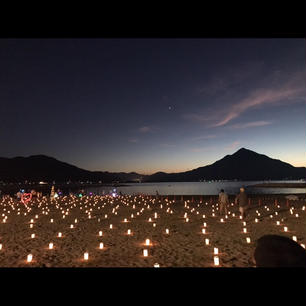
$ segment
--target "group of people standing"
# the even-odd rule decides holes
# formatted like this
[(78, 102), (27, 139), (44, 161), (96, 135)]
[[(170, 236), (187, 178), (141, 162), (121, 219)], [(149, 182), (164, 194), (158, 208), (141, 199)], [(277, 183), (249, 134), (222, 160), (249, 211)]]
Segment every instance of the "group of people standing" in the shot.
[[(235, 201), (236, 206), (238, 203), (240, 214), (241, 212), (242, 219), (245, 219), (246, 217), (246, 213), (248, 205), (248, 200), (247, 195), (244, 188), (242, 186), (240, 189), (240, 193), (236, 196)], [(228, 212), (227, 209), (227, 205), (229, 205), (229, 199), (227, 194), (222, 188), (219, 194), (219, 213), (221, 216), (224, 210), (224, 212), (226, 216)]]

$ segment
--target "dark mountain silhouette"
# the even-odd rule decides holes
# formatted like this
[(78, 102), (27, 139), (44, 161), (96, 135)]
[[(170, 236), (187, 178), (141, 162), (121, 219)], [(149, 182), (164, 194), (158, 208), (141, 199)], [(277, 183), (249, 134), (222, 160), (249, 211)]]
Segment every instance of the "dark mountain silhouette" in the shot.
[(170, 173), (160, 172), (150, 175), (142, 175), (134, 172), (128, 173), (121, 172), (117, 173), (96, 171), (88, 171), (58, 160), (54, 158), (42, 155), (37, 155), (28, 157), (0, 158), (0, 180), (9, 182), (34, 181), (48, 181), (65, 182), (70, 181), (74, 182), (79, 181), (87, 181), (108, 183), (116, 181), (123, 182), (128, 182), (140, 180), (144, 182), (190, 181), (209, 180), (232, 180), (236, 179), (241, 180), (263, 180), (300, 179), (306, 177), (306, 167), (294, 167), (289, 164), (252, 151), (244, 148), (231, 155), (228, 155), (212, 164), (189, 171), (177, 173)]
[(263, 180), (300, 179), (306, 177), (306, 167), (295, 167), (289, 164), (252, 151), (244, 148), (242, 148), (232, 155), (227, 155), (223, 158), (210, 165), (189, 171), (178, 173), (165, 174), (161, 172), (156, 173), (150, 176), (147, 180), (152, 182), (157, 181), (188, 181), (211, 180), (218, 180), (222, 179), (227, 180), (232, 180), (236, 179), (241, 180)]
[(58, 161), (57, 159), (43, 155), (33, 155), (35, 156), (8, 158), (0, 158), (0, 181), (19, 182), (27, 180), (30, 181), (48, 181), (65, 182), (70, 181), (74, 182), (79, 181), (90, 181), (107, 183), (117, 181), (123, 182), (136, 180), (142, 178), (142, 176), (134, 172), (128, 173), (115, 173), (95, 171), (90, 171), (82, 169), (64, 162)]

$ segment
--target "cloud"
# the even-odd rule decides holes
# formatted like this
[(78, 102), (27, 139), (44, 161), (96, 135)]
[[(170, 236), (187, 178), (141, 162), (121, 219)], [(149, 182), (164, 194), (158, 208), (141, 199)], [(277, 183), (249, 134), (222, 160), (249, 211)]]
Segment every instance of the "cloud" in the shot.
[(242, 129), (252, 127), (257, 127), (264, 126), (272, 124), (272, 122), (268, 121), (253, 121), (255, 122), (241, 123), (235, 124), (230, 126), (230, 128), (238, 129)]
[(141, 133), (147, 133), (152, 131), (152, 128), (148, 126), (144, 126), (140, 128), (137, 130)]
[(241, 142), (239, 141), (234, 141), (234, 142), (230, 144), (225, 147), (226, 150), (230, 150), (232, 151), (238, 149), (239, 146), (241, 146)]
[(206, 115), (202, 115), (191, 113), (187, 113), (189, 114), (184, 114), (182, 115), (184, 119), (191, 120), (191, 121), (204, 122), (211, 120), (212, 119), (208, 116)]
[(127, 140), (129, 141), (128, 142), (132, 143), (136, 143), (140, 141), (136, 138), (131, 138)]
[(252, 108), (259, 107), (265, 105), (272, 105), (279, 104), (284, 100), (288, 101), (288, 99), (294, 98), (297, 94), (301, 92), (301, 88), (283, 88), (281, 89), (264, 89), (255, 91), (246, 98), (239, 102), (231, 106), (231, 108), (225, 116), (220, 120), (213, 125), (213, 127), (217, 127), (222, 126), (226, 124), (232, 120), (238, 117), (243, 113)]
[(199, 140), (212, 139), (216, 138), (216, 135), (205, 135), (201, 136), (193, 137), (192, 140), (197, 141)]

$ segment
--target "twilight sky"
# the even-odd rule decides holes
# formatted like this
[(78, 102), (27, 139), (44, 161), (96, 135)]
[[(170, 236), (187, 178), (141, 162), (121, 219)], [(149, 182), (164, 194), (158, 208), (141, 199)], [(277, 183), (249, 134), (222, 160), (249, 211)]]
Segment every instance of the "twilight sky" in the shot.
[(0, 157), (11, 157), (44, 154), (89, 170), (136, 172), (146, 174), (158, 171), (173, 172), (184, 171), (207, 165), (243, 147), (298, 166), (306, 166), (306, 64), (305, 60), (306, 46), (304, 39), (0, 39)]

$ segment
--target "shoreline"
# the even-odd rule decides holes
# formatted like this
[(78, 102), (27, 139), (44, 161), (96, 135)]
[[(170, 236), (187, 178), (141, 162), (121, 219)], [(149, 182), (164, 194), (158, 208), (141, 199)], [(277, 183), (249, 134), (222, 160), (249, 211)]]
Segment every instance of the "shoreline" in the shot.
[[(306, 189), (306, 183), (263, 183), (259, 184), (251, 185), (247, 186), (248, 188), (253, 187), (270, 188), (304, 188)], [(306, 190), (304, 191), (306, 192)]]

